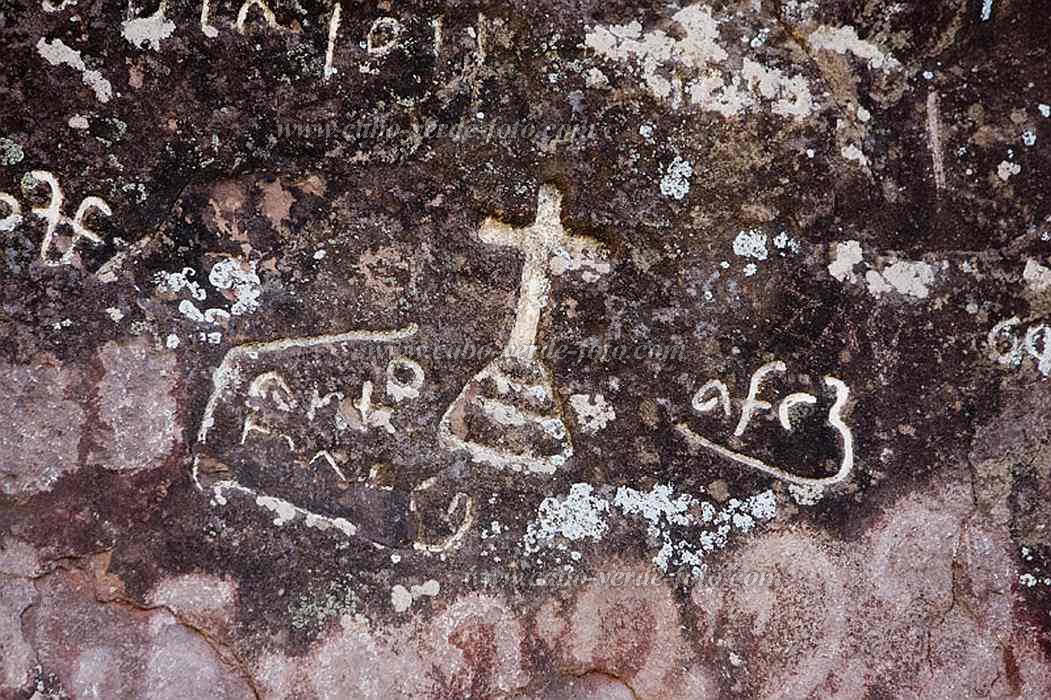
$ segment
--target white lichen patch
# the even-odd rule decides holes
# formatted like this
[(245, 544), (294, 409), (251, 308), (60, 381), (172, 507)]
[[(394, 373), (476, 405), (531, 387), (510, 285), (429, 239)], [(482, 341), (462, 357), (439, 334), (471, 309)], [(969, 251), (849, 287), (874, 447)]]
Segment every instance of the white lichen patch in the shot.
[(206, 298), (207, 294), (192, 278), (196, 276), (196, 271), (189, 267), (177, 272), (170, 272), (160, 271), (154, 275), (154, 282), (157, 286), (157, 291), (163, 293), (178, 294), (185, 289), (194, 299), (201, 300)]
[[(684, 494), (674, 498), (671, 486), (657, 484), (648, 494), (626, 487), (619, 488), (613, 503), (626, 515), (640, 516), (646, 520), (648, 537), (662, 543), (654, 559), (654, 564), (666, 573), (677, 567), (689, 567), (694, 575), (702, 573), (704, 556), (725, 546), (733, 533), (748, 533), (760, 522), (772, 519), (776, 513), (776, 500), (772, 491), (767, 490), (742, 501), (731, 497), (722, 509), (711, 503)], [(701, 528), (699, 534), (689, 532), (697, 526)], [(701, 515), (699, 520), (693, 515), (698, 509)]]
[(407, 611), (411, 606), (414, 599), (408, 589), (401, 585), (395, 585), (391, 591), (391, 602), (392, 606), (396, 612), (401, 613)]
[(528, 525), (525, 537), (525, 553), (537, 552), (540, 547), (550, 545), (559, 537), (574, 542), (588, 539), (598, 541), (606, 532), (608, 527), (605, 518), (609, 511), (608, 501), (594, 495), (592, 485), (584, 483), (572, 484), (568, 495), (563, 498), (552, 496), (546, 498), (541, 502), (536, 519)]
[(841, 154), (843, 158), (849, 161), (857, 163), (862, 166), (868, 166), (868, 160), (863, 151), (857, 146), (853, 144), (848, 144), (841, 149)]
[(863, 254), (860, 242), (853, 240), (844, 242), (835, 244), (833, 251), (833, 258), (828, 267), (828, 271), (833, 278), (841, 282), (854, 281), (855, 277), (853, 270), (855, 266), (863, 262)]
[(189, 267), (177, 272), (159, 272), (153, 277), (159, 293), (171, 295), (188, 294), (192, 299), (182, 299), (177, 306), (181, 314), (195, 323), (222, 324), (230, 317), (253, 312), (259, 308), (262, 287), (253, 262), (247, 262), (237, 258), (224, 258), (213, 266), (209, 274), (209, 281), (214, 288), (234, 300), (229, 309), (217, 308), (199, 308), (194, 302), (205, 301), (208, 293), (195, 281), (196, 271)]
[(1036, 259), (1028, 259), (1023, 272), (1023, 279), (1027, 284), (1028, 289), (1033, 292), (1041, 292), (1051, 289), (1051, 269), (1041, 264)]
[(677, 156), (668, 166), (660, 183), (660, 189), (662, 194), (681, 201), (688, 194), (690, 187), (690, 179), (693, 174), (692, 163)]
[(693, 521), (689, 511), (698, 501), (687, 493), (674, 498), (671, 485), (656, 484), (648, 494), (628, 487), (619, 487), (613, 503), (626, 515), (642, 517), (647, 523), (647, 536), (661, 545), (653, 560), (661, 571), (667, 573), (673, 565), (689, 564), (700, 572), (701, 560), (684, 539), (676, 541), (674, 537), (675, 532), (690, 525)]
[(155, 13), (146, 17), (131, 19), (122, 23), (122, 33), (125, 39), (137, 48), (142, 48), (144, 44), (149, 44), (154, 51), (160, 51), (161, 41), (168, 38), (174, 33), (176, 25), (164, 15), (165, 4), (163, 1)]
[(584, 394), (575, 394), (570, 397), (570, 404), (574, 410), (583, 429), (589, 433), (596, 433), (604, 429), (610, 421), (614, 420), (616, 415), (612, 405), (606, 403), (603, 395), (599, 393), (592, 396)]
[(1020, 174), (1022, 169), (1020, 164), (1004, 160), (998, 165), (997, 174), (1002, 181), (1007, 182), (1012, 176)]
[(80, 71), (83, 83), (93, 90), (98, 101), (104, 103), (108, 102), (113, 96), (113, 91), (111, 83), (103, 77), (101, 73), (95, 70), (89, 70), (80, 52), (68, 46), (60, 39), (55, 39), (51, 43), (42, 38), (35, 44), (39, 54), (52, 65), (66, 65)]
[(4, 137), (0, 137), (0, 166), (12, 166), (21, 162), (25, 156), (24, 151), (20, 145), (14, 141)]
[(775, 248), (779, 250), (783, 256), (789, 253), (799, 253), (801, 249), (800, 243), (786, 232), (782, 231), (775, 236), (773, 241)]
[(662, 521), (685, 526), (690, 524), (689, 509), (696, 501), (692, 496), (684, 494), (672, 499), (673, 490), (670, 485), (656, 484), (648, 494), (628, 487), (619, 487), (613, 503), (626, 514), (641, 516), (650, 523), (651, 534), (656, 534), (656, 529)]
[(733, 251), (737, 256), (763, 261), (768, 258), (767, 235), (760, 230), (756, 229), (740, 231), (733, 242)]
[(828, 267), (829, 274), (835, 279), (844, 283), (854, 283), (860, 280), (855, 268), (861, 264), (867, 269), (863, 278), (869, 292), (877, 297), (890, 293), (895, 293), (919, 299), (929, 298), (931, 286), (936, 282), (936, 266), (926, 262), (894, 259), (880, 269), (864, 263), (862, 249), (859, 242), (852, 240), (833, 244), (832, 259)]
[(883, 271), (869, 270), (865, 277), (870, 293), (877, 296), (894, 291), (907, 296), (923, 299), (929, 297), (929, 288), (935, 282), (934, 268), (925, 262), (897, 261), (883, 269)]
[(209, 274), (209, 282), (218, 290), (230, 291), (235, 296), (235, 301), (229, 311), (231, 315), (239, 315), (252, 312), (258, 309), (260, 304), (259, 300), (262, 292), (261, 282), (256, 272), (255, 262), (249, 262), (236, 258), (225, 258), (214, 265)]
[(331, 581), (319, 590), (312, 590), (293, 601), (288, 608), (291, 626), (295, 629), (320, 628), (329, 620), (337, 617), (348, 616), (364, 619), (358, 612), (361, 603), (355, 591), (358, 582), (348, 577), (342, 580)]
[[(609, 517), (618, 511), (627, 518), (627, 524), (639, 518), (645, 523), (647, 541), (658, 547), (652, 561), (665, 574), (675, 570), (687, 570), (695, 576), (703, 573), (705, 556), (725, 547), (733, 536), (750, 532), (760, 523), (773, 519), (776, 514), (776, 498), (770, 489), (744, 499), (729, 498), (723, 506), (702, 500), (690, 494), (675, 494), (672, 485), (656, 484), (650, 491), (642, 491), (626, 486), (619, 487), (611, 501), (596, 495), (590, 483), (573, 484), (567, 497), (546, 497), (538, 509), (538, 517), (528, 525), (524, 541), (524, 554), (533, 554), (543, 549), (556, 550), (579, 562), (583, 555), (569, 549), (564, 540), (575, 542), (600, 540), (610, 528)], [(573, 566), (566, 561), (564, 568)]]
[(437, 596), (440, 591), (440, 585), (438, 581), (431, 579), (421, 584), (413, 585), (408, 588), (402, 585), (398, 584), (393, 587), (391, 591), (391, 603), (396, 612), (401, 613), (407, 611), (416, 600), (424, 596), (431, 597)]
[(894, 70), (900, 68), (900, 63), (891, 55), (872, 42), (860, 39), (855, 28), (850, 26), (840, 27), (821, 26), (809, 34), (807, 41), (812, 49), (832, 51), (841, 54), (850, 54), (866, 61), (871, 69)]
[[(678, 107), (686, 97), (692, 105), (730, 117), (757, 107), (767, 107), (773, 114), (800, 119), (813, 113), (814, 105), (808, 82), (802, 75), (789, 76), (748, 56), (742, 58), (739, 70), (722, 43), (719, 25), (726, 20), (714, 16), (710, 7), (698, 3), (679, 10), (670, 18), (682, 35), (673, 36), (660, 29), (645, 32), (637, 20), (624, 25), (596, 26), (587, 31), (584, 45), (600, 57), (619, 62), (637, 64), (646, 88), (658, 98), (669, 100)], [(747, 46), (754, 51), (763, 50), (770, 29), (761, 26)], [(683, 79), (683, 68), (688, 75)]]

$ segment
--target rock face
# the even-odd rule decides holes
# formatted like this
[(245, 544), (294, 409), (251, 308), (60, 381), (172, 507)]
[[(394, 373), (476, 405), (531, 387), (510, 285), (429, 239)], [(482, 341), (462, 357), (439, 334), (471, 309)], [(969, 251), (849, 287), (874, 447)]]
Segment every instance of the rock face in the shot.
[(700, 698), (1051, 697), (1051, 156), (1051, 17), (1037, 0), (879, 2), (733, 0), (680, 3), (417, 3), (0, 0), (0, 266), (0, 698)]

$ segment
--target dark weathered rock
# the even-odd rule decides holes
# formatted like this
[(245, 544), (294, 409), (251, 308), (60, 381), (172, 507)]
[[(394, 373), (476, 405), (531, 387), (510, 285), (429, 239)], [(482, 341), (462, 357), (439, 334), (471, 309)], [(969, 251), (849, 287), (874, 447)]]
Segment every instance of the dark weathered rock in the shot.
[(1051, 402), (1051, 76), (1051, 17), (1035, 0), (904, 2), (705, 0), (681, 6), (535, 2), (518, 5), (175, 0), (123, 3), (0, 0), (0, 240), (4, 247), (0, 312), (0, 588), (0, 697), (535, 698), (1051, 696), (1051, 564), (1048, 406)]

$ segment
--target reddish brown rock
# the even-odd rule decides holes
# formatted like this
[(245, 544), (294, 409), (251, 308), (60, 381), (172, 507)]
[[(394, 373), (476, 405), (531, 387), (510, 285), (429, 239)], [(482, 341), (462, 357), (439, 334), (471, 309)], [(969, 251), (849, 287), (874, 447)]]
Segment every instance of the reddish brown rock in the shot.
[(177, 381), (175, 355), (169, 351), (155, 349), (147, 339), (143, 338), (123, 344), (108, 343), (99, 350), (98, 359), (104, 372), (96, 387), (98, 407), (97, 426), (91, 431), (94, 448), (89, 456), (89, 462), (114, 471), (129, 472), (160, 467), (172, 456), (181, 444), (181, 426), (178, 420), (178, 407), (175, 392)]
[(0, 366), (0, 394), (5, 398), (0, 403), (0, 423), (9, 427), (0, 433), (0, 493), (13, 496), (25, 496), (50, 490), (61, 477), (77, 470), (80, 466), (78, 449), (86, 413), (77, 392), (82, 376), (78, 371), (64, 368), (57, 361), (47, 360), (36, 366)]
[(56, 571), (35, 583), (37, 600), (22, 616), (23, 630), (39, 665), (57, 676), (62, 688), (74, 698), (109, 697), (130, 697), (184, 699), (207, 697), (248, 699), (253, 696), (251, 688), (238, 670), (226, 665), (206, 639), (181, 623), (166, 610), (140, 608), (120, 601), (102, 602), (95, 598), (94, 580), (78, 570)]

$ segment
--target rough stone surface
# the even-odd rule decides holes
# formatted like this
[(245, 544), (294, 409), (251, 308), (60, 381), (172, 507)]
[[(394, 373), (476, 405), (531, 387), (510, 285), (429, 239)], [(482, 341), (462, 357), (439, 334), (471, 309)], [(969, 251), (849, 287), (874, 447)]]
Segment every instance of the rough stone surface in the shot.
[(87, 698), (872, 698), (1051, 697), (1051, 14), (1039, 0), (701, 0), (679, 3), (194, 1), (0, 0), (0, 469), (0, 699)]
[(5, 366), (0, 374), (0, 387), (5, 398), (1, 407), (3, 424), (17, 428), (3, 431), (2, 443), (3, 455), (0, 470), (0, 486), (4, 495), (27, 495), (49, 490), (61, 476), (78, 468), (77, 451), (85, 416), (84, 408), (74, 399), (67, 398), (67, 392), (73, 391), (79, 379), (77, 373), (44, 364), (33, 370), (24, 366)]

